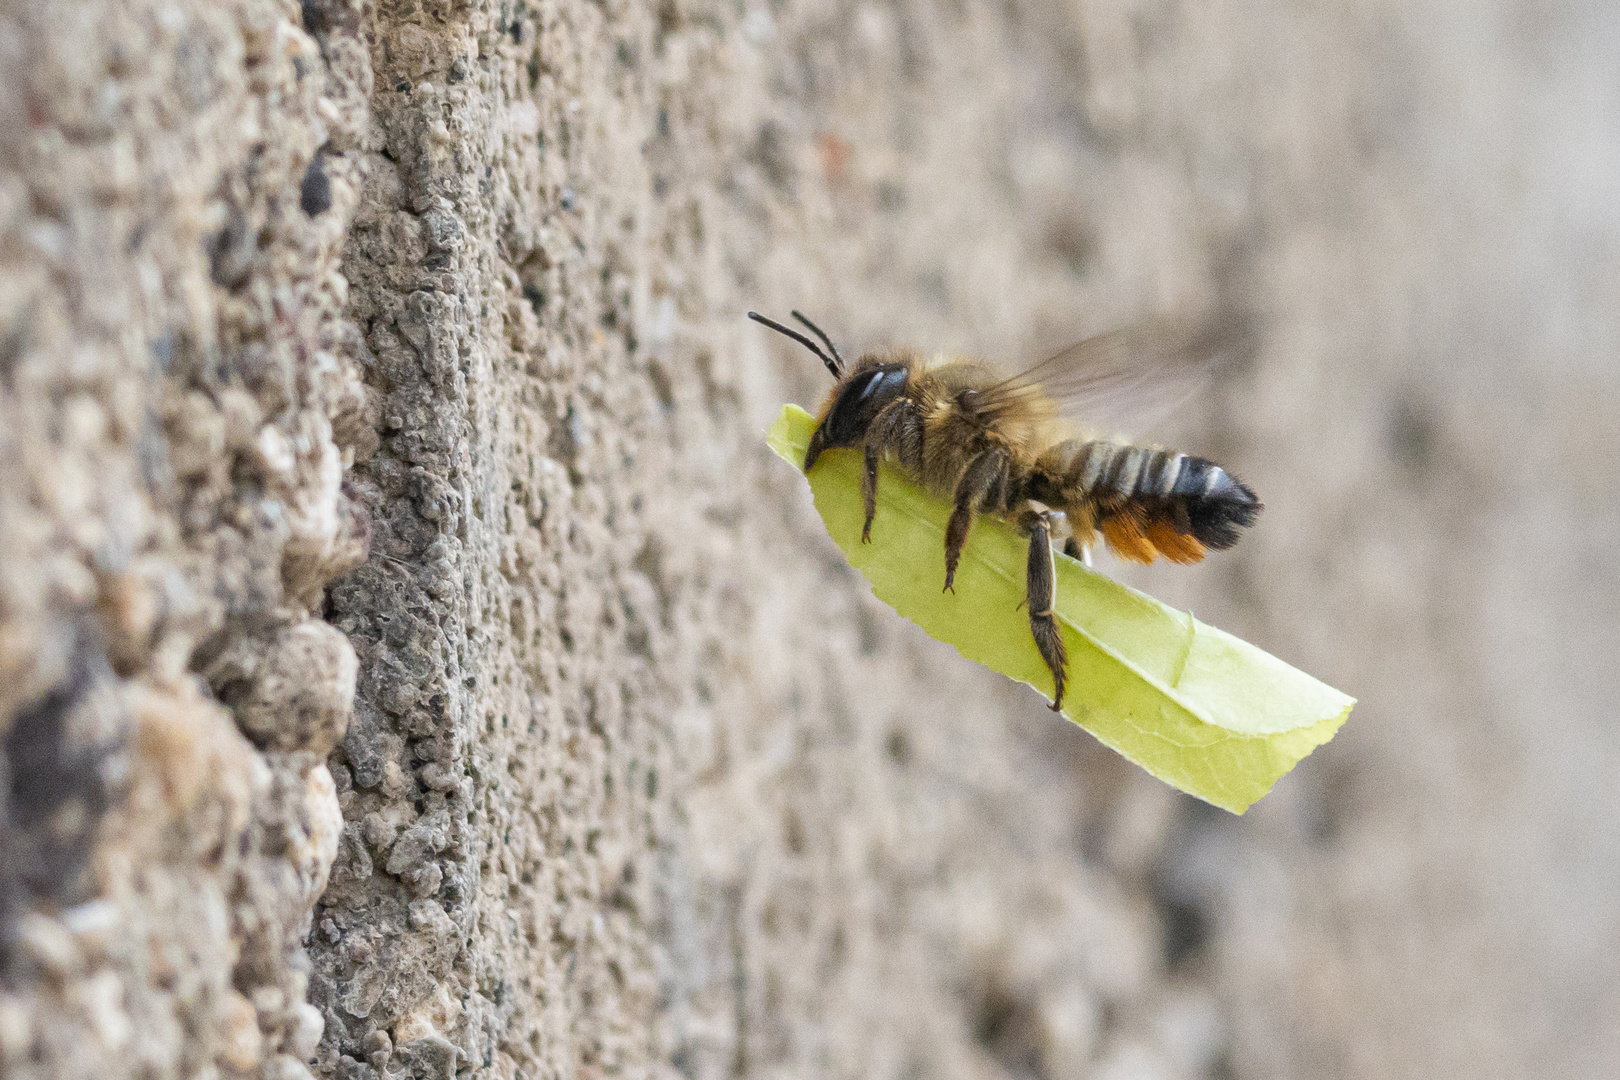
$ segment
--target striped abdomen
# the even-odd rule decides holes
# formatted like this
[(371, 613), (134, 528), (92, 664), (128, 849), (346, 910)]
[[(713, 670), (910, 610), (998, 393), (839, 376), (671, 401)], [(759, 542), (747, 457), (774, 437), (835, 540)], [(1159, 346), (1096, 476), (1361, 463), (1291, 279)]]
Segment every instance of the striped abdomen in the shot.
[(1039, 480), (1029, 491), (1034, 498), (1065, 510), (1081, 540), (1093, 529), (1101, 531), (1111, 549), (1124, 558), (1148, 563), (1161, 554), (1175, 562), (1198, 562), (1209, 548), (1226, 549), (1236, 543), (1241, 529), (1252, 524), (1262, 506), (1249, 488), (1212, 461), (1164, 449), (1140, 447), (1103, 441), (1069, 441), (1047, 450), (1036, 467)]

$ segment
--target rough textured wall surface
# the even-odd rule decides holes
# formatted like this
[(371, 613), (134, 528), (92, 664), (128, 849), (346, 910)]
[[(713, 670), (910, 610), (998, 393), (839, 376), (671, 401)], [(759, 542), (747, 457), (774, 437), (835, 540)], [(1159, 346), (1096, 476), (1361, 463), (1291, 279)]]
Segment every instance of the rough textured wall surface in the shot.
[[(1037, 33), (984, 13), (928, 28), (937, 56), (909, 57), (900, 15), (737, 13), (727, 9), (399, 5), (378, 8), (372, 39), (373, 103), (361, 203), (346, 256), (355, 344), (383, 439), (351, 481), (373, 522), (372, 561), (331, 588), (329, 618), (353, 640), (362, 666), (355, 720), (332, 763), (347, 826), (310, 947), (327, 1027), (320, 1067), (349, 1077), (472, 1066), (505, 1076), (671, 1069), (691, 1075), (926, 1075), (1033, 1069), (1068, 1075), (1100, 1058), (1141, 1056), (1167, 1075), (1195, 1075), (1219, 1054), (1218, 1022), (1196, 983), (1169, 984), (1152, 889), (1153, 849), (1175, 801), (1044, 718), (1038, 704), (893, 623), (826, 543), (792, 474), (766, 455), (758, 435), (784, 396), (820, 393), (819, 367), (740, 320), (750, 303), (857, 312), (868, 334), (905, 307), (950, 311), (961, 250), (976, 250), (997, 276), (1047, 294), (981, 328), (1020, 341), (1037, 313), (1065, 331), (1093, 297), (1057, 256), (1022, 265), (1046, 234), (1004, 203), (980, 221), (964, 195), (995, 179), (996, 153), (954, 178), (939, 160), (968, 110), (1013, 109), (1046, 93), (1044, 73), (983, 93)], [(1212, 303), (1214, 275), (1188, 272), (1188, 299)], [(1027, 137), (1074, 155), (1049, 123)], [(870, 106), (837, 126), (830, 115), (865, 94)], [(980, 31), (1000, 39), (989, 57), (972, 58)], [(1083, 842), (1120, 860), (1087, 866)], [(1093, 755), (1091, 782), (1077, 791), (1072, 776)], [(950, 100), (951, 111), (913, 114), (927, 100)]]
[(364, 125), (364, 98), (334, 92), (316, 44), (301, 29), (295, 4), (7, 5), (0, 19), (0, 191), (4, 493), (0, 665), (9, 792), (4, 825), (4, 997), (0, 999), (0, 1049), (9, 1075), (194, 1075), (213, 1068), (301, 1076), (321, 1034), (302, 939), (335, 851), (342, 820), (326, 757), (348, 723), (357, 659), (345, 637), (318, 617), (327, 580), (365, 559), (365, 521), (340, 490), (347, 455), (370, 439), (361, 387), (340, 343), (346, 286), (337, 269), (359, 184), (341, 151)]
[[(684, 6), (311, 2), (301, 4), (8, 6), (4, 14), (4, 484), (5, 942), (0, 1055), (21, 1076), (751, 1074), (1069, 1073), (1111, 1056), (1195, 1074), (1219, 1052), (1218, 1023), (1195, 982), (1167, 982), (1152, 858), (1174, 800), (1042, 715), (1038, 702), (961, 663), (884, 613), (827, 545), (792, 474), (766, 456), (757, 435), (780, 399), (820, 392), (814, 369), (740, 320), (750, 303), (815, 306), (853, 344), (902, 310), (948, 312), (985, 274), (1045, 294), (983, 326), (984, 343), (1088, 298), (1061, 253), (1031, 270), (1021, 260), (1045, 239), (1008, 203), (985, 215), (963, 194), (1007, 179), (988, 150), (960, 177), (946, 162), (958, 123), (1038, 100), (1046, 75), (1019, 76), (986, 99), (953, 76), (959, 62), (993, 86), (1034, 35), (1000, 14), (870, 10), (856, 18)], [(954, 281), (963, 239), (985, 267)], [(947, 96), (955, 112), (914, 111)]]
[[(1277, 2), (733, 3), (691, 0), (0, 1), (0, 1072), (9, 1077), (978, 1077), (1599, 1076), (1613, 1072), (1615, 818), (1607, 794), (1615, 762), (1611, 460), (1618, 397), (1599, 360), (1612, 345), (1613, 202), (1594, 178), (1615, 161), (1612, 26), (1580, 6), (1360, 2), (1312, 12)], [(1131, 578), (1363, 697), (1352, 725), (1241, 821), (1180, 798), (878, 605), (825, 537), (802, 484), (759, 438), (782, 400), (818, 401), (827, 376), (813, 357), (742, 318), (797, 307), (824, 323), (847, 353), (889, 341), (1022, 360), (1149, 312), (1242, 308), (1259, 316), (1258, 350), (1154, 436), (1233, 464), (1271, 506), (1247, 543), (1206, 565)]]
[(0, 484), (0, 697), (7, 777), (0, 912), (4, 927), (0, 1052), (8, 1076), (199, 1076), (215, 1068), (280, 1077), (303, 1076), (323, 1028), (309, 992), (303, 937), (337, 847), (341, 812), (325, 759), (349, 722), (357, 658), (346, 638), (319, 617), (326, 582), (365, 559), (366, 522), (340, 488), (353, 449), (373, 443), (360, 383), (341, 343), (346, 287), (338, 266), (360, 184), (345, 152), (365, 125), (365, 99), (331, 75), (293, 4), (26, 4), (0, 10)]

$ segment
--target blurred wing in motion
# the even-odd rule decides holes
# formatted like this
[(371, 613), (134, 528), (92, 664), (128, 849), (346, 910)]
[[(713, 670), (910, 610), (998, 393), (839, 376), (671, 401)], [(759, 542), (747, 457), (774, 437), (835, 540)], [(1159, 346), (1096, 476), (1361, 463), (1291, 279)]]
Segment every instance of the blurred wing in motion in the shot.
[(1129, 422), (1137, 428), (1163, 417), (1197, 393), (1218, 363), (1248, 349), (1252, 333), (1247, 319), (1231, 316), (1218, 320), (1153, 322), (1088, 338), (1027, 369), (979, 392), (975, 410), (990, 417), (1021, 414), (1042, 399), (1051, 402), (1060, 414), (1091, 429), (1107, 429), (1110, 424)]

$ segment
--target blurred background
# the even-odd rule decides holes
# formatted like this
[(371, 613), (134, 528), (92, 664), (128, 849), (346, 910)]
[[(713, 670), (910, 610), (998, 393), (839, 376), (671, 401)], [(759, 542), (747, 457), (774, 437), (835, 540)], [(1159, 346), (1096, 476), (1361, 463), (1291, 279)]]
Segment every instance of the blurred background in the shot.
[[(737, 130), (754, 132), (754, 158), (734, 176), (736, 206), (769, 214), (771, 230), (741, 230), (771, 277), (757, 307), (800, 307), (828, 323), (846, 351), (888, 340), (1025, 362), (1070, 339), (1153, 313), (1237, 305), (1260, 315), (1260, 345), (1250, 361), (1154, 435), (1229, 463), (1261, 493), (1268, 510), (1241, 546), (1194, 569), (1108, 570), (1266, 648), (1361, 699), (1348, 725), (1242, 820), (1169, 795), (1136, 793), (1144, 850), (1176, 972), (1209, 989), (1231, 1040), (1203, 1066), (1234, 1077), (1607, 1076), (1620, 1069), (1620, 726), (1620, 571), (1612, 554), (1620, 529), (1613, 464), (1620, 446), (1620, 12), (1602, 3), (1361, 2), (1313, 7), (1282, 3), (1077, 0), (1073, 3), (839, 5), (752, 9), (739, 45), (772, 93), (738, 107)], [(788, 368), (788, 398), (812, 405), (823, 391), (815, 364), (764, 341)]]

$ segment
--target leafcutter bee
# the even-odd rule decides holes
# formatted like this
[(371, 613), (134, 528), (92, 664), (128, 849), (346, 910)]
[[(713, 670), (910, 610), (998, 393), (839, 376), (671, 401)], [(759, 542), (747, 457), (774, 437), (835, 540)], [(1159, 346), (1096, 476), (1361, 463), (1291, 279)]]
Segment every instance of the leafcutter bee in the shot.
[(1029, 538), (1025, 595), (1032, 637), (1055, 682), (1053, 710), (1061, 709), (1067, 674), (1066, 650), (1054, 616), (1055, 582), (1053, 543), (1061, 541), (1065, 554), (1086, 560), (1097, 535), (1122, 559), (1149, 564), (1161, 556), (1175, 563), (1197, 563), (1209, 549), (1230, 549), (1263, 508), (1250, 488), (1213, 461), (1164, 448), (1071, 436), (1073, 420), (1090, 406), (1146, 388), (1233, 341), (1234, 325), (1162, 323), (1087, 339), (1011, 377), (975, 359), (941, 358), (931, 362), (903, 347), (866, 355), (847, 366), (828, 336), (796, 310), (794, 316), (815, 338), (751, 311), (749, 317), (807, 347), (822, 360), (836, 381), (821, 407), (803, 465), (807, 473), (828, 448), (862, 448), (863, 543), (872, 540), (880, 460), (890, 458), (924, 487), (953, 504), (944, 540), (944, 588), (952, 591), (957, 565), (976, 513), (1003, 517)]

